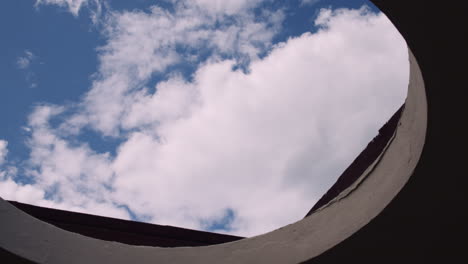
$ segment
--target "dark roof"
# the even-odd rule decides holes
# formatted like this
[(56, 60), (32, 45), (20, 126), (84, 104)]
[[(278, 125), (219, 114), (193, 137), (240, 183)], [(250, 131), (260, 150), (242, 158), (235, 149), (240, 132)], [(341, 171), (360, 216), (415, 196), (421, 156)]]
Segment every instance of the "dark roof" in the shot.
[(239, 240), (243, 237), (200, 231), (170, 226), (145, 223), (112, 218), (48, 208), (41, 207), (12, 201), (8, 201), (13, 205), (34, 217), (68, 231), (78, 233), (86, 236), (109, 241), (115, 241), (132, 245), (139, 245), (165, 247), (196, 246), (201, 246), (219, 244)]
[(390, 139), (394, 133), (401, 115), (401, 113), (404, 108), (404, 103), (383, 126), (379, 129), (378, 134), (367, 146), (341, 175), (333, 186), (326, 192), (305, 216), (305, 218), (321, 207), (325, 205), (340, 194), (344, 190), (353, 184), (364, 172), (378, 157), (382, 152)]

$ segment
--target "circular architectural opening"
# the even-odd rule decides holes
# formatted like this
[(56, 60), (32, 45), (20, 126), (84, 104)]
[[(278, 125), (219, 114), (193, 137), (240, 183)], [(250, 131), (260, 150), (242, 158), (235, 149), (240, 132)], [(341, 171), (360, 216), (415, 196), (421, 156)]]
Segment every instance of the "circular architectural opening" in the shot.
[[(8, 81), (20, 83), (3, 98), (17, 98), (18, 103), (2, 103), (2, 117), (16, 129), (2, 131), (0, 146), (0, 196), (7, 199), (48, 207), (146, 222), (245, 236), (259, 235), (300, 220), (336, 181), (405, 101), (408, 83), (408, 54), (404, 40), (389, 20), (370, 3), (364, 2), (343, 5), (329, 1), (303, 1), (293, 3), (252, 3), (228, 2), (216, 4), (200, 1), (171, 4), (149, 4), (138, 7), (115, 3), (104, 6), (100, 2), (38, 1), (34, 7), (14, 3), (15, 13), (30, 16), (23, 35), (6, 42), (17, 51), (12, 52), (9, 69), (15, 72)], [(393, 135), (396, 122), (371, 158), (351, 173), (355, 179), (334, 189), (316, 209), (330, 203), (345, 189), (360, 182), (367, 168), (373, 166)], [(27, 35), (38, 30), (50, 37), (32, 35), (43, 42), (34, 42)]]
[(154, 247), (138, 247), (98, 240), (68, 232), (38, 220), (22, 212), (3, 200), (0, 200), (0, 211), (2, 219), (0, 245), (5, 250), (39, 263), (62, 263), (66, 262), (85, 263), (101, 262), (126, 263), (137, 260), (141, 263), (148, 263), (156, 261), (174, 263), (212, 263), (221, 260), (225, 263), (256, 263), (261, 262), (296, 263), (313, 258), (348, 237), (375, 217), (396, 195), (412, 174), (421, 154), (425, 136), (427, 109), (424, 84), (420, 70), (415, 58), (409, 50), (410, 72), (410, 79), (407, 99), (395, 132), (384, 150), (374, 164), (364, 173), (365, 179), (359, 182), (359, 186), (343, 195), (340, 199), (300, 221), (266, 234), (243, 240), (210, 247), (165, 249)]

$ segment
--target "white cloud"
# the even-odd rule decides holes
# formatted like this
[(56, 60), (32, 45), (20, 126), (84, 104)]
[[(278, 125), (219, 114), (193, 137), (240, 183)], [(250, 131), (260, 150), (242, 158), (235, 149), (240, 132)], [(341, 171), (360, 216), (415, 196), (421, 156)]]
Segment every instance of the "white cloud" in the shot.
[(29, 50), (25, 50), (23, 55), (18, 57), (16, 61), (16, 64), (19, 69), (24, 71), (25, 75), (26, 82), (27, 82), (30, 88), (34, 88), (38, 86), (35, 73), (29, 68), (31, 68), (31, 64), (37, 60), (37, 56), (34, 54)]
[[(173, 14), (154, 6), (148, 14), (138, 11), (113, 13), (106, 26), (107, 45), (100, 49), (100, 70), (90, 90), (78, 107), (78, 113), (55, 127), (50, 124), (51, 119), (61, 117), (69, 108), (61, 106), (39, 105), (29, 119), (31, 156), (28, 172), (39, 191), (25, 190), (29, 197), (59, 206), (128, 218), (128, 214), (116, 205), (128, 205), (136, 214), (156, 223), (204, 229), (206, 224), (223, 218), (226, 210), (232, 210), (235, 216), (230, 226), (230, 232), (242, 235), (252, 235), (266, 232), (300, 219), (370, 140), (381, 126), (404, 101), (408, 82), (408, 57), (404, 40), (386, 17), (366, 10), (321, 10), (315, 23), (322, 28), (315, 34), (307, 33), (271, 47), (271, 41), (281, 22), (281, 12), (261, 23), (247, 12), (231, 19), (220, 29), (213, 24), (220, 23), (218, 15), (181, 6)], [(147, 83), (154, 73), (166, 73), (167, 67), (188, 59), (175, 48), (179, 45), (194, 51), (207, 46), (215, 50), (210, 59), (199, 65), (191, 82), (176, 74), (170, 74), (152, 90)], [(114, 157), (107, 153), (98, 153), (85, 144), (68, 137), (79, 132), (83, 126), (90, 126), (103, 135), (121, 136), (124, 140)], [(243, 55), (251, 58), (248, 73), (232, 68)], [(238, 6), (219, 3), (219, 10), (240, 10)], [(261, 60), (257, 55), (270, 49), (269, 54)], [(10, 190), (17, 188), (7, 181), (2, 181)]]
[(95, 3), (97, 6), (101, 6), (99, 4), (100, 0), (36, 0), (35, 6), (36, 5), (37, 6), (45, 4), (51, 5), (55, 5), (66, 8), (75, 16), (78, 16), (80, 9), (91, 2)]
[[(213, 56), (235, 56), (240, 62), (258, 59), (259, 54), (270, 47), (272, 38), (280, 28), (283, 16), (281, 11), (272, 12), (264, 11), (262, 22), (256, 21), (252, 11), (231, 16), (227, 19), (221, 19), (208, 13), (179, 4), (173, 13), (156, 6), (151, 7), (150, 13), (139, 11), (109, 13), (107, 21), (104, 27), (108, 43), (99, 49), (100, 53), (100, 69), (91, 89), (87, 94), (82, 106), (85, 110), (75, 117), (65, 126), (75, 131), (85, 124), (89, 124), (96, 129), (108, 136), (118, 136), (120, 127), (119, 123), (127, 108), (132, 104), (134, 93), (156, 73), (164, 74), (168, 67), (181, 63), (193, 63), (199, 49), (209, 49)], [(189, 55), (179, 52), (178, 47), (188, 51)]]
[(33, 168), (30, 172), (38, 180), (37, 184), (47, 188), (54, 188), (59, 185), (53, 196), (60, 200), (62, 199), (64, 195), (78, 193), (86, 193), (97, 195), (93, 200), (104, 200), (105, 198), (99, 196), (104, 194), (106, 190), (104, 185), (110, 181), (112, 177), (112, 171), (109, 170), (109, 154), (96, 154), (85, 144), (74, 145), (61, 138), (54, 129), (49, 126), (49, 120), (60, 113), (62, 109), (58, 107), (44, 105), (37, 107), (29, 122), (32, 130), (31, 140), (28, 143), (32, 150), (30, 164)]
[[(316, 23), (324, 28), (317, 34), (306, 34), (279, 45), (263, 60), (253, 61), (250, 74), (232, 70), (233, 61), (212, 61), (199, 69), (192, 83), (184, 83), (176, 77), (158, 85), (155, 94), (139, 94), (138, 99), (123, 120), (127, 127), (134, 125), (134, 129), (145, 127), (142, 131), (133, 133), (127, 142), (120, 147), (114, 166), (117, 175), (115, 183), (116, 196), (123, 201), (133, 201), (132, 208), (138, 213), (156, 211), (154, 221), (194, 227), (194, 219), (211, 219), (228, 207), (237, 212), (232, 228), (239, 233), (249, 235), (264, 232), (299, 219), (331, 184), (376, 133), (378, 129), (404, 101), (408, 75), (406, 46), (402, 38), (384, 15), (376, 15), (363, 10), (323, 10)], [(162, 108), (166, 104), (178, 109)], [(181, 213), (192, 217), (178, 217)], [(169, 89), (175, 93), (168, 94)]]
[(198, 7), (207, 11), (212, 14), (230, 15), (242, 12), (252, 8), (256, 6), (266, 0), (186, 0), (184, 1), (172, 1), (175, 2), (182, 2), (189, 5)]
[(16, 63), (18, 68), (21, 69), (27, 69), (30, 65), (31, 63), (36, 57), (31, 51), (27, 50), (25, 50), (23, 56), (19, 56), (17, 59)]
[[(176, 8), (182, 8), (193, 10), (215, 16), (234, 15), (239, 14), (257, 6), (262, 2), (269, 1), (271, 0), (163, 0), (169, 2), (176, 6)], [(75, 16), (78, 16), (82, 7), (86, 6), (91, 7), (91, 17), (95, 23), (100, 19), (103, 7), (110, 8), (107, 2), (103, 0), (36, 0), (35, 6), (44, 5), (56, 5), (65, 8)]]
[[(0, 172), (0, 194), (3, 199), (19, 201), (36, 205), (74, 211), (127, 219), (131, 218), (127, 211), (116, 204), (110, 197), (112, 191), (109, 186), (112, 182), (113, 173), (111, 169), (109, 154), (98, 154), (93, 151), (85, 144), (75, 146), (60, 137), (49, 124), (50, 119), (55, 117), (62, 112), (64, 108), (51, 105), (39, 105), (29, 119), (29, 128), (32, 134), (28, 143), (32, 151), (30, 160), (26, 163), (23, 176), (34, 181), (29, 184), (23, 184), (15, 181), (17, 169), (10, 166)], [(6, 145), (5, 141), (0, 141), (0, 152), (6, 154)]]
[(99, 215), (124, 219), (128, 219), (130, 218), (128, 214), (125, 210), (119, 208), (112, 204), (93, 201), (94, 200), (89, 200), (84, 203), (78, 203), (70, 198), (70, 200), (59, 202), (51, 200), (45, 198), (45, 192), (42, 186), (27, 184), (20, 184), (9, 178), (5, 180), (0, 180), (0, 197), (6, 200), (17, 201), (39, 206), (84, 213)]
[(2, 165), (5, 160), (5, 158), (8, 152), (7, 146), (8, 144), (8, 142), (4, 140), (0, 140), (0, 165)]
[[(180, 7), (184, 6), (189, 9), (197, 9), (202, 12), (206, 12), (212, 15), (231, 15), (243, 12), (255, 7), (260, 3), (266, 0), (164, 0)], [(46, 4), (51, 5), (55, 5), (66, 8), (74, 15), (78, 16), (80, 9), (85, 6), (92, 4), (98, 9), (97, 12), (100, 13), (102, 5), (107, 2), (100, 0), (36, 0), (36, 6)]]
[(303, 6), (309, 6), (314, 5), (320, 1), (321, 0), (300, 0), (300, 5)]
[[(17, 174), (17, 168), (13, 166), (6, 166), (0, 167), (0, 195), (3, 199), (18, 201), (35, 205), (73, 211), (126, 219), (130, 219), (128, 212), (113, 201), (111, 197), (112, 190), (110, 186), (112, 182), (111, 160), (108, 153), (98, 154), (93, 151), (85, 144), (72, 146), (71, 142), (62, 139), (49, 124), (50, 119), (55, 117), (64, 111), (63, 107), (48, 105), (38, 105), (30, 117), (28, 122), (29, 126), (23, 129), (32, 133), (28, 143), (32, 151), (30, 159), (24, 166), (22, 178), (33, 179), (33, 183), (25, 184), (16, 182)], [(0, 166), (4, 164), (4, 159), (8, 153), (6, 141), (0, 139)]]
[[(316, 22), (325, 28), (316, 34), (306, 33), (278, 46), (263, 60), (253, 61), (250, 74), (232, 70), (233, 61), (213, 61), (200, 68), (196, 74), (194, 83), (185, 83), (175, 78), (159, 85), (153, 95), (141, 95), (124, 120), (125, 124), (134, 124), (136, 129), (144, 127), (143, 131), (133, 133), (127, 142), (121, 146), (114, 164), (117, 176), (115, 181), (116, 195), (123, 201), (133, 201), (132, 207), (138, 214), (150, 211), (163, 212), (161, 218), (155, 212), (155, 220), (185, 226), (194, 221), (189, 218), (178, 219), (177, 215), (182, 211), (202, 219), (211, 219), (228, 207), (237, 213), (232, 228), (242, 234), (250, 235), (264, 232), (299, 219), (309, 208), (314, 200), (318, 199), (377, 132), (380, 127), (404, 101), (408, 74), (406, 47), (403, 40), (385, 16), (368, 13), (364, 10), (323, 11)], [(172, 90), (175, 94), (168, 95), (166, 90)], [(165, 104), (176, 108), (164, 109)]]

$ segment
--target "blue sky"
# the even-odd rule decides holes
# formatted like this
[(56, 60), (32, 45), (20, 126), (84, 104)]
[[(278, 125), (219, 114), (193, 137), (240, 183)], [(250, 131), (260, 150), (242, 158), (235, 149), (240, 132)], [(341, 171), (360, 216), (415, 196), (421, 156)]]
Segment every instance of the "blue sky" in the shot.
[[(385, 16), (368, 1), (180, 0), (151, 1), (97, 0), (28, 0), (18, 1), (9, 0), (0, 2), (0, 31), (3, 36), (0, 47), (0, 197), (45, 206), (135, 220), (245, 235), (259, 234), (298, 220), (326, 190), (376, 133), (378, 129), (404, 101), (408, 75), (407, 55), (404, 41)], [(289, 207), (281, 215), (276, 209), (280, 204)]]

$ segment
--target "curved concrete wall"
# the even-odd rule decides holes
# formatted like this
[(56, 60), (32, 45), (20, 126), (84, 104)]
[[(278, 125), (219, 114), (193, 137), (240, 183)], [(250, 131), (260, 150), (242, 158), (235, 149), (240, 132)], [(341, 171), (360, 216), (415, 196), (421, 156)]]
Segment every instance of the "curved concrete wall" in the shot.
[(406, 105), (395, 133), (382, 154), (366, 171), (358, 181), (360, 186), (354, 185), (347, 189), (334, 201), (305, 219), (263, 235), (225, 244), (193, 248), (189, 247), (169, 248), (161, 248), (141, 246), (134, 246), (94, 239), (66, 231), (38, 220), (17, 209), (5, 201), (0, 199), (0, 218), (2, 222), (0, 226), (0, 247), (15, 254), (38, 263), (298, 263), (315, 257), (339, 243), (367, 224), (385, 208), (405, 184), (413, 173), (422, 152), (425, 138), (427, 118), (426, 94), (422, 75), (416, 60), (410, 50), (409, 54), (410, 66), (410, 80)]

